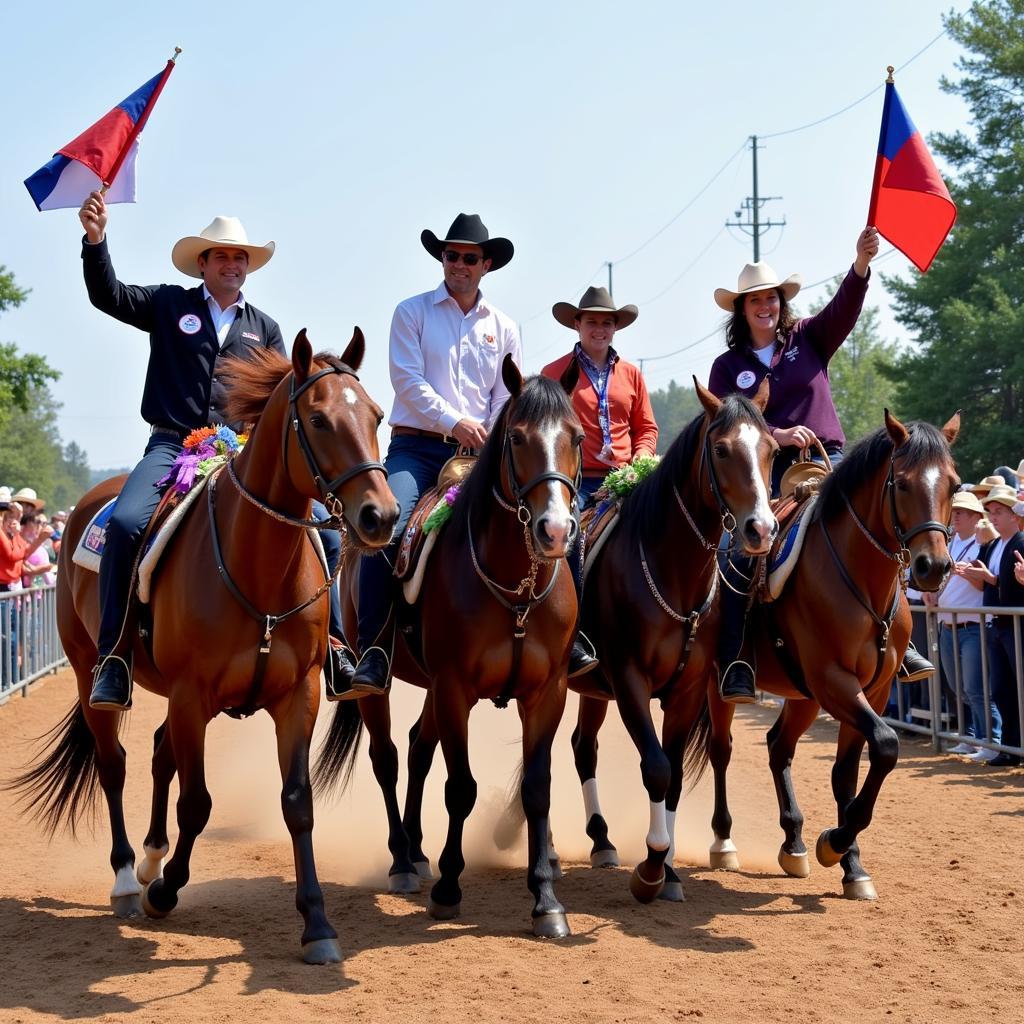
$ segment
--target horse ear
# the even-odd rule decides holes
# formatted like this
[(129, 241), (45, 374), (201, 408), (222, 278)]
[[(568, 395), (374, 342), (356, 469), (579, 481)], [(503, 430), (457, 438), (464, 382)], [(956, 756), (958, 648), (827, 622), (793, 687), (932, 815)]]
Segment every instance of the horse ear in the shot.
[(692, 376), (696, 393), (709, 419), (714, 419), (720, 409), (721, 401), (714, 395), (700, 384), (696, 376)]
[(956, 440), (959, 433), (961, 424), (960, 415), (960, 410), (957, 410), (954, 414), (941, 429), (941, 431), (951, 446)]
[(560, 378), (560, 383), (564, 391), (570, 396), (573, 394), (579, 379), (579, 363), (574, 354)]
[(523, 378), (519, 369), (516, 365), (511, 353), (508, 353), (504, 358), (502, 366), (502, 379), (507, 389), (512, 397), (518, 397), (522, 388)]
[(360, 328), (355, 326), (351, 340), (341, 356), (341, 361), (351, 368), (354, 371), (358, 371), (364, 357), (365, 351), (365, 338)]
[(759, 410), (763, 414), (767, 406), (770, 393), (770, 375), (766, 374), (752, 399), (753, 403)]
[(292, 364), (297, 384), (301, 384), (308, 378), (312, 363), (312, 347), (307, 337), (305, 328), (302, 328), (296, 337), (293, 345), (292, 356)]
[(884, 412), (885, 421), (885, 425), (890, 436), (897, 448), (901, 447), (907, 440), (909, 436), (909, 432), (903, 423), (890, 413), (887, 407)]

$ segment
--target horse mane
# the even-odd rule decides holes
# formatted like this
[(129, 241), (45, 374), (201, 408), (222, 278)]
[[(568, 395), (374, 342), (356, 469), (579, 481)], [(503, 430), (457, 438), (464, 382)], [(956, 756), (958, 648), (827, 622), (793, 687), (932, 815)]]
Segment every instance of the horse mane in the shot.
[(491, 488), (500, 478), (506, 430), (511, 409), (514, 404), (517, 419), (540, 425), (568, 417), (577, 418), (570, 399), (559, 382), (538, 374), (526, 379), (517, 398), (509, 398), (503, 406), (492, 427), (475, 465), (463, 483), (453, 509), (448, 531), (458, 533), (467, 528), (470, 509), (490, 500)]
[[(664, 533), (668, 520), (666, 510), (675, 506), (675, 498), (671, 489), (688, 476), (699, 456), (697, 451), (705, 415), (702, 411), (678, 434), (654, 471), (633, 490), (624, 501), (619, 526), (631, 539), (642, 538), (657, 539)], [(722, 400), (719, 410), (707, 430), (730, 430), (739, 422), (752, 422), (760, 428), (768, 430), (761, 411), (747, 398), (740, 394), (731, 394)]]
[[(856, 490), (859, 485), (879, 471), (893, 454), (893, 441), (884, 425), (863, 438), (854, 445), (821, 485), (817, 515), (829, 519), (846, 511), (845, 498)], [(949, 459), (951, 455), (948, 443), (939, 429), (924, 421), (914, 421), (905, 424), (910, 436), (900, 449), (901, 455), (915, 463), (929, 463)]]
[[(293, 367), (290, 359), (269, 348), (253, 349), (245, 358), (232, 356), (225, 359), (221, 373), (227, 380), (226, 416), (230, 422), (254, 423), (259, 419), (271, 394)], [(314, 355), (310, 373), (331, 366), (339, 369), (346, 368), (338, 357), (328, 352), (321, 352)]]

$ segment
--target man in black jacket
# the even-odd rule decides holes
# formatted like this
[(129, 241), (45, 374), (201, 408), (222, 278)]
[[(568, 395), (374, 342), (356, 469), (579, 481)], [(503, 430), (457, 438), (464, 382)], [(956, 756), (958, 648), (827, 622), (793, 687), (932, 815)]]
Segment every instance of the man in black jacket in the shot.
[[(84, 275), (90, 301), (100, 310), (149, 334), (150, 354), (141, 408), (143, 418), (150, 424), (150, 439), (144, 454), (124, 485), (107, 528), (100, 573), (101, 622), (97, 641), (98, 659), (90, 701), (92, 707), (119, 709), (131, 707), (131, 631), (128, 621), (130, 577), (138, 541), (161, 497), (155, 483), (168, 473), (189, 431), (225, 421), (225, 389), (219, 374), (226, 356), (243, 357), (256, 349), (270, 348), (286, 357), (280, 329), (274, 320), (246, 301), (241, 290), (248, 274), (267, 264), (274, 252), (274, 243), (251, 245), (241, 224), (236, 218), (218, 217), (198, 235), (180, 239), (172, 249), (172, 262), (183, 274), (201, 279), (202, 285), (189, 289), (177, 285), (137, 286), (122, 284), (115, 275), (106, 241), (107, 207), (100, 192), (92, 192), (78, 213), (85, 232), (82, 253)], [(340, 556), (340, 539), (323, 531), (329, 562)], [(326, 519), (325, 508), (313, 511)]]
[[(995, 608), (1024, 607), (1024, 585), (1014, 577), (1018, 554), (1024, 555), (1024, 533), (1014, 509), (1017, 500), (1015, 488), (996, 485), (983, 500), (985, 512), (999, 536), (980, 549), (978, 560), (961, 572), (965, 577), (983, 582), (983, 606)], [(1003, 722), (1003, 745), (1017, 747), (1021, 745), (1017, 683), (1018, 667), (1016, 663), (1013, 621), (1013, 616), (993, 614), (986, 632), (992, 698), (999, 708)], [(1020, 758), (1011, 754), (1001, 753), (988, 763), (994, 766), (1020, 765)]]

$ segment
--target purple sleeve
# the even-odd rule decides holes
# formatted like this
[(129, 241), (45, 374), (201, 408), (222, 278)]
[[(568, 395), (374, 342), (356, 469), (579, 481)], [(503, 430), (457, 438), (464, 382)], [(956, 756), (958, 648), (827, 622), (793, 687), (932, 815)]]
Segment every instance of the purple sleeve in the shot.
[(725, 365), (728, 359), (728, 353), (724, 353), (715, 359), (710, 372), (708, 390), (718, 398), (722, 399), (736, 389), (730, 385), (730, 378), (728, 370)]
[(800, 321), (796, 329), (805, 337), (820, 355), (826, 365), (853, 330), (862, 308), (870, 276), (862, 278), (851, 267), (836, 293), (824, 308), (813, 316)]

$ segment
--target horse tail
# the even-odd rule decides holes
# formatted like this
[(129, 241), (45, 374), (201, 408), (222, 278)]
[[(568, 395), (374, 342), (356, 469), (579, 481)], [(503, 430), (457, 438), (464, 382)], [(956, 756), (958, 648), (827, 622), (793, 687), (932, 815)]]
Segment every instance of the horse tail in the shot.
[(522, 803), (521, 790), (524, 774), (523, 762), (521, 761), (509, 781), (506, 792), (506, 805), (494, 826), (493, 839), (499, 850), (508, 850), (518, 841), (526, 822), (526, 818)]
[(686, 736), (683, 754), (683, 776), (687, 783), (687, 791), (691, 790), (699, 781), (708, 766), (710, 758), (709, 750), (712, 733), (712, 723), (708, 699), (705, 697), (700, 713), (691, 725)]
[(3, 788), (20, 793), (23, 810), (41, 823), (51, 839), (64, 824), (75, 837), (79, 822), (84, 818), (92, 822), (100, 792), (96, 744), (85, 718), (82, 705), (76, 702), (63, 719), (42, 737), (43, 751), (36, 762), (9, 782)]
[(342, 793), (350, 784), (361, 739), (363, 724), (357, 700), (338, 702), (326, 734), (317, 753), (312, 775), (312, 782), (315, 788), (329, 794), (335, 791)]

